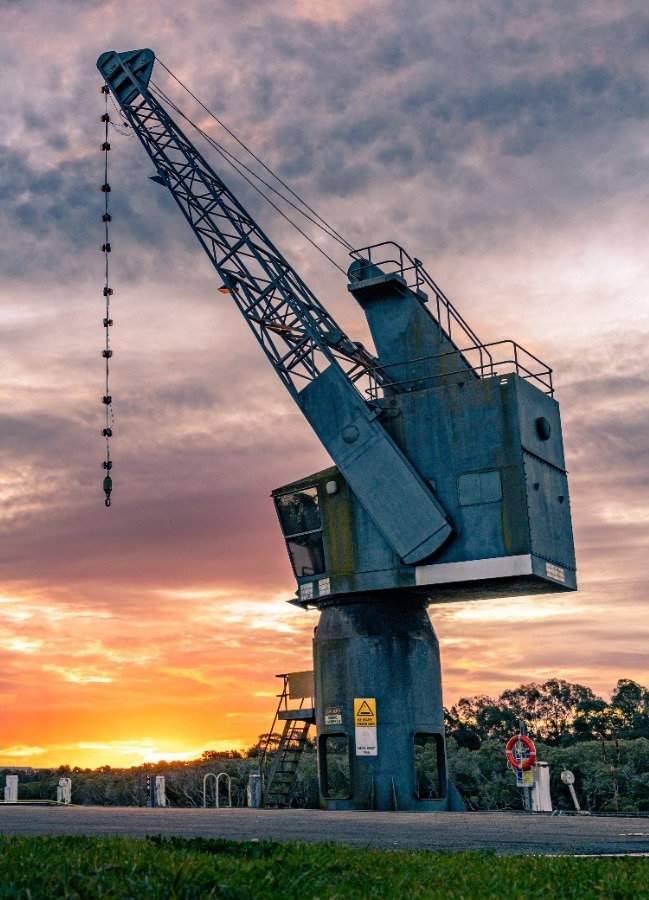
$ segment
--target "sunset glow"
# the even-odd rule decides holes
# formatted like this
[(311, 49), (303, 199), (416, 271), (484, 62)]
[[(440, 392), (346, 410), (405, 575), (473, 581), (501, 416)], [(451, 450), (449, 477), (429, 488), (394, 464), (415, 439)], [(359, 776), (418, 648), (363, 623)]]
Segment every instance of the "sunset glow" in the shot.
[[(356, 247), (394, 239), (421, 260), (485, 343), (511, 337), (551, 365), (562, 413), (580, 587), (578, 594), (434, 605), (429, 612), (441, 644), (445, 702), (555, 677), (586, 684), (607, 699), (622, 676), (649, 685), (649, 464), (648, 156), (647, 152), (649, 7), (635, 0), (512, 4), (494, 0), (469, 5), (419, 0), (245, 3), (108, 2), (100, 9), (67, 0), (2, 3), (0, 13), (3, 78), (0, 183), (0, 442), (0, 766), (122, 766), (199, 757), (204, 750), (248, 749), (272, 724), (280, 673), (312, 668), (311, 642), (318, 615), (289, 605), (295, 585), (269, 492), (331, 462), (272, 371), (170, 197), (148, 177), (155, 173), (137, 139), (113, 133), (110, 157), (114, 295), (111, 374), (115, 413), (113, 506), (104, 508), (102, 487), (103, 297), (101, 80), (94, 64), (101, 51), (149, 46), (215, 113)], [(346, 289), (346, 279), (227, 169), (224, 178), (351, 337), (370, 345), (363, 314)], [(159, 68), (154, 77), (189, 112), (201, 112)], [(344, 270), (346, 254), (326, 246)]]

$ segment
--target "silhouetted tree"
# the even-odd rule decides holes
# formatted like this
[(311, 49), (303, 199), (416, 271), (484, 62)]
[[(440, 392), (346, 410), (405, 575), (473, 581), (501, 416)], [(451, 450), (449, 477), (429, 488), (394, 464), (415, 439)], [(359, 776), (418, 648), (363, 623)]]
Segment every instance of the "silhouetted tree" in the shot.
[(517, 726), (516, 716), (501, 701), (490, 698), (485, 695), (481, 695), (471, 698), (463, 698), (449, 710), (445, 710), (446, 731), (457, 742), (458, 746), (473, 750), (478, 749), (484, 740), (495, 739), (506, 739)]
[(461, 699), (445, 713), (447, 733), (459, 746), (472, 750), (478, 749), (485, 740), (505, 740), (517, 731), (519, 719), (524, 719), (533, 738), (553, 746), (562, 745), (566, 746), (579, 741), (594, 740), (601, 734), (612, 734), (614, 730), (624, 739), (643, 737), (649, 738), (649, 691), (641, 685), (629, 679), (621, 679), (614, 690), (610, 705), (588, 687), (555, 678), (542, 683), (530, 683), (505, 691), (496, 699), (481, 695)]
[(522, 685), (516, 689), (503, 692), (500, 699), (504, 706), (510, 710), (518, 718), (524, 719), (536, 738), (552, 745), (557, 745), (564, 739), (569, 740), (574, 733), (573, 724), (581, 704), (598, 700), (590, 688), (555, 678), (540, 684), (534, 683)]
[[(596, 697), (579, 701), (572, 723), (571, 732), (574, 739), (578, 741), (594, 740), (602, 733), (609, 731), (612, 726), (612, 714), (610, 706), (601, 698)], [(567, 743), (563, 739), (561, 743)]]
[(649, 692), (645, 687), (630, 679), (619, 679), (611, 697), (611, 725), (616, 729), (621, 738), (630, 739), (641, 737), (649, 738)]

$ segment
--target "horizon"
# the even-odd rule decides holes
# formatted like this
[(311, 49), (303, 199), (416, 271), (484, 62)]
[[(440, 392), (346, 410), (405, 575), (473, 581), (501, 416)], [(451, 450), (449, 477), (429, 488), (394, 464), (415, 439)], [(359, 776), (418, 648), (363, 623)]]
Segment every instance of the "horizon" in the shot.
[[(113, 764), (106, 762), (95, 762), (91, 765), (82, 765), (78, 763), (68, 762), (49, 763), (45, 765), (20, 766), (20, 763), (10, 764), (3, 763), (0, 756), (0, 769), (12, 769), (28, 771), (51, 770), (62, 768), (96, 771), (106, 766), (112, 769), (130, 769), (162, 764), (172, 765), (177, 763), (186, 764), (200, 762), (205, 754), (213, 753), (224, 756), (229, 753), (240, 753), (243, 758), (250, 758), (249, 753), (258, 745), (254, 743), (244, 746), (231, 746), (218, 749), (211, 747), (206, 747), (199, 751), (183, 751), (177, 754), (174, 750), (169, 750), (166, 755), (156, 756), (152, 741), (145, 747), (137, 748), (122, 746), (118, 752), (135, 755), (144, 752), (147, 757), (135, 762), (126, 763), (122, 760), (122, 765)], [(598, 699), (603, 699), (608, 704), (615, 690), (615, 686), (624, 678), (619, 678), (611, 690), (607, 699), (594, 692)], [(99, 754), (103, 751), (99, 747), (79, 748), (94, 754)], [(459, 697), (458, 701), (464, 699), (474, 699), (484, 695), (476, 695), (472, 697)], [(542, 739), (536, 738), (537, 743), (543, 743)], [(497, 702), (500, 696), (491, 698)], [(579, 685), (583, 687), (589, 687), (589, 685)], [(114, 747), (110, 752), (116, 752)], [(532, 730), (531, 736), (535, 738)], [(505, 690), (514, 689), (510, 687)]]

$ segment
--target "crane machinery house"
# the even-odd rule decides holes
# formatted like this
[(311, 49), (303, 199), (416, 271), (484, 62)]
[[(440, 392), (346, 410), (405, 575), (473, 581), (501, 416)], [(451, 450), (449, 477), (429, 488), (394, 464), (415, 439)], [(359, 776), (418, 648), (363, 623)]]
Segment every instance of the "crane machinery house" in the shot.
[[(273, 495), (298, 586), (297, 604), (310, 605), (321, 597), (378, 591), (405, 591), (425, 597), (432, 603), (546, 593), (576, 589), (575, 562), (559, 407), (552, 395), (551, 371), (510, 341), (490, 347), (476, 343), (461, 351), (431, 313), (429, 295), (438, 310), (442, 292), (409, 289), (402, 272), (352, 263), (349, 288), (367, 316), (381, 366), (395, 378), (373, 402), (381, 425), (413, 466), (443, 510), (451, 531), (433, 553), (409, 565), (390, 540), (390, 510), (385, 522), (369, 515), (344, 474), (345, 466), (334, 467), (274, 490)], [(380, 496), (386, 473), (368, 459), (372, 449), (360, 446), (355, 459), (360, 477)], [(341, 429), (353, 449), (359, 438), (345, 432)]]
[(297, 584), (295, 604), (321, 611), (314, 639), (314, 702), (321, 804), (328, 809), (462, 810), (464, 804), (447, 775), (439, 650), (427, 610), (430, 604), (576, 590), (575, 560), (559, 408), (554, 396), (551, 369), (511, 340), (483, 344), (420, 263), (393, 242), (352, 250), (347, 289), (366, 315), (377, 355), (350, 339), (170, 116), (150, 80), (155, 58), (151, 50), (103, 53), (97, 67), (155, 166), (154, 180), (168, 188), (271, 365), (332, 458), (332, 467), (276, 489), (272, 494)]

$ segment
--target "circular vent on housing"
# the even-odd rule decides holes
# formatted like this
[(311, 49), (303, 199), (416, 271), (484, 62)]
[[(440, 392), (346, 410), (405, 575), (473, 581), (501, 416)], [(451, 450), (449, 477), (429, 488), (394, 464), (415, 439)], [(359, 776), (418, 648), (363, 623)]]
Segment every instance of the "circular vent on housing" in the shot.
[(540, 439), (545, 441), (549, 439), (551, 435), (551, 427), (549, 421), (544, 417), (540, 417), (536, 419), (536, 428), (537, 434)]

